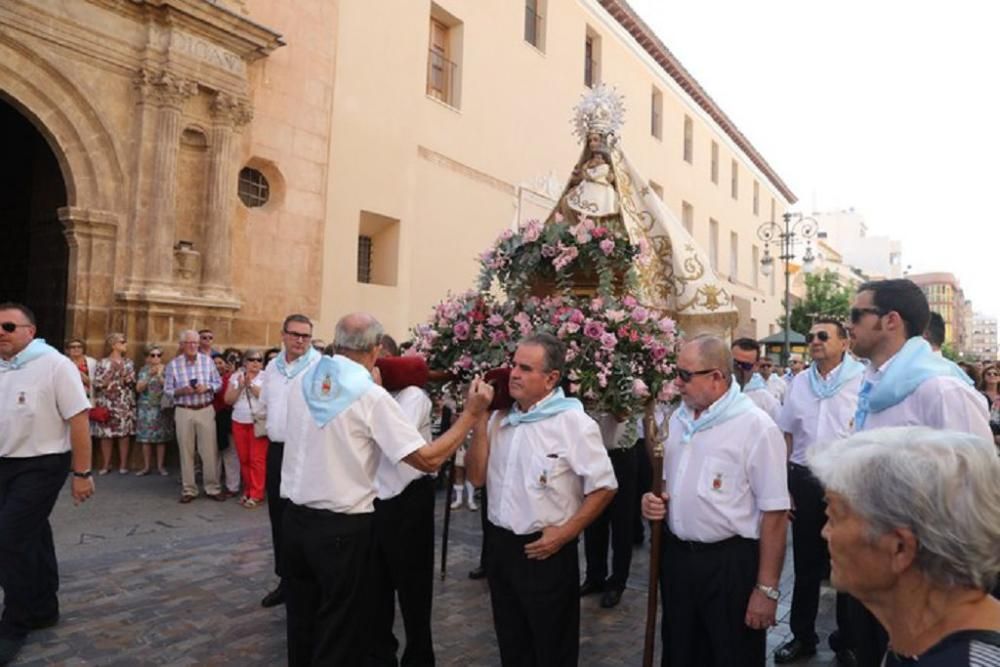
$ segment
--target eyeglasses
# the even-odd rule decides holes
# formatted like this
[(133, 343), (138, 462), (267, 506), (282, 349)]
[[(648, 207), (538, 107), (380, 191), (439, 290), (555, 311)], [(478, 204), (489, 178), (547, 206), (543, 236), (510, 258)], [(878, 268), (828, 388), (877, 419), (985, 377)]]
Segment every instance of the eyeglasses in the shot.
[(989, 376), (996, 376), (1000, 375), (1000, 371), (994, 370), (987, 370), (984, 375)]
[(677, 367), (676, 369), (678, 377), (685, 383), (691, 382), (694, 376), (708, 374), (716, 371), (719, 369), (713, 368), (696, 371), (691, 371)]
[(204, 334), (200, 335), (200, 338), (204, 340), (209, 340), (214, 339), (214, 335), (210, 334)]
[(753, 362), (749, 362), (737, 361), (734, 360), (734, 367), (740, 369), (744, 371), (749, 371), (753, 370), (754, 364)]
[(28, 324), (19, 324), (12, 322), (3, 322), (0, 327), (4, 331), (8, 333), (14, 333), (18, 327), (30, 327), (34, 325)]
[(286, 330), (282, 332), (287, 335), (291, 336), (299, 340), (307, 340), (312, 337), (312, 333), (303, 333), (288, 331)]
[(159, 352), (152, 352), (147, 356), (155, 358), (159, 358), (163, 355)]
[(82, 349), (82, 345), (78, 344), (72, 344), (67, 346), (67, 349)]
[(262, 358), (260, 357), (250, 357), (246, 359), (249, 362), (262, 362)]
[(856, 324), (867, 314), (875, 314), (880, 317), (888, 313), (881, 309), (873, 307), (867, 308), (851, 308), (850, 315), (851, 323)]
[(815, 333), (811, 332), (805, 335), (807, 345), (817, 339), (821, 342), (827, 342), (830, 338), (829, 332), (824, 331), (820, 331)]

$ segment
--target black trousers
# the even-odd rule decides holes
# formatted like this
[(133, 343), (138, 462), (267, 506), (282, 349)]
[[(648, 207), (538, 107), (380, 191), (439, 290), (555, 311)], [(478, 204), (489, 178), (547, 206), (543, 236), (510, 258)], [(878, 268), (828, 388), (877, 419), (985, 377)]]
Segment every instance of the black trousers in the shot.
[(759, 541), (735, 537), (712, 545), (682, 543), (669, 533), (665, 533), (660, 583), (663, 602), (662, 628), (663, 648), (661, 666), (666, 667), (763, 667), (765, 660), (766, 631), (750, 629), (745, 623), (745, 612), (756, 581), (759, 558)]
[[(624, 589), (629, 575), (633, 548), (634, 508), (638, 476), (638, 448), (634, 446), (628, 449), (616, 449), (608, 452), (618, 483), (618, 490), (611, 502), (597, 519), (584, 530), (584, 542), (586, 561), (586, 581), (605, 584), (605, 590)], [(608, 561), (609, 533), (612, 552), (612, 565), (610, 579), (608, 575)]]
[(789, 462), (788, 473), (788, 482), (795, 509), (792, 525), (794, 580), (790, 617), (790, 628), (795, 638), (805, 643), (816, 644), (818, 640), (815, 625), (819, 602), (821, 581), (829, 575), (830, 560), (827, 544), (821, 533), (826, 521), (824, 494), (823, 488), (807, 467)]
[(566, 544), (560, 551), (544, 560), (530, 560), (524, 554), (524, 546), (538, 539), (542, 534), (518, 535), (489, 523), (487, 528), (489, 533), (489, 549), (486, 568), (501, 663), (504, 667), (564, 667), (578, 664), (580, 611), (578, 590), (579, 584), (579, 566), (576, 540)]
[(57, 593), (59, 586), (58, 568), (49, 517), (70, 469), (71, 453), (22, 458), (0, 457), (0, 585), (4, 592), (4, 610), (0, 620), (0, 638), (23, 638), (33, 625), (56, 616), (59, 612)]
[(289, 500), (280, 497), (281, 472), (283, 457), (284, 443), (271, 441), (269, 445), (266, 457), (265, 488), (267, 499), (268, 513), (270, 521), (275, 564), (275, 574), (282, 578), (282, 568), (281, 555), (283, 516)]
[(406, 637), (406, 644), (400, 663), (403, 667), (435, 665), (431, 627), (434, 557), (434, 479), (426, 475), (410, 483), (399, 495), (387, 500), (375, 500), (372, 594), (375, 608), (371, 665), (397, 665), (396, 655), (399, 643), (393, 633), (396, 601), (397, 595)]
[(290, 667), (363, 665), (370, 648), (370, 633), (373, 608), (369, 575), (373, 528), (373, 514), (342, 514), (308, 508), (289, 503), (283, 517), (282, 552), (286, 601), (288, 658)]

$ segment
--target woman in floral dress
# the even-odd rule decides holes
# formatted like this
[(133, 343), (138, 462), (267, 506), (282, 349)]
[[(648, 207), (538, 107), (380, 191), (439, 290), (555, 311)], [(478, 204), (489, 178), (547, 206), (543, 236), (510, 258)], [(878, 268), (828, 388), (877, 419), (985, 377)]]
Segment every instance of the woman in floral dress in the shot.
[(124, 334), (112, 333), (107, 337), (106, 344), (108, 356), (100, 360), (95, 370), (93, 383), (95, 407), (107, 408), (108, 416), (106, 421), (91, 421), (91, 435), (100, 439), (103, 464), (99, 474), (107, 474), (111, 469), (112, 441), (117, 440), (119, 457), (119, 472), (126, 475), (128, 471), (128, 457), (131, 437), (135, 432), (135, 392), (136, 376), (133, 362), (125, 357), (127, 346)]
[(145, 365), (140, 369), (136, 386), (137, 398), (137, 416), (136, 437), (137, 443), (142, 444), (144, 467), (135, 474), (142, 477), (151, 471), (153, 449), (156, 448), (156, 460), (159, 473), (165, 477), (168, 473), (164, 464), (166, 445), (174, 439), (174, 425), (171, 409), (163, 407), (164, 391), (164, 371), (165, 367), (162, 349), (158, 346), (152, 345), (147, 348)]

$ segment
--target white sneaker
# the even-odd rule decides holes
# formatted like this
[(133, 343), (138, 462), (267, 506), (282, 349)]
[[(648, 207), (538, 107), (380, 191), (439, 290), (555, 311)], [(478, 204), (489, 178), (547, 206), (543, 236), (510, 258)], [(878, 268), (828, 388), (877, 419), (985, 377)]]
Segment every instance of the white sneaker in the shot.
[(469, 495), (467, 506), (470, 511), (477, 511), (479, 508), (478, 504), (476, 503), (474, 495)]
[(451, 509), (458, 509), (462, 507), (463, 501), (463, 487), (459, 486), (455, 486), (453, 489), (453, 501), (451, 504)]

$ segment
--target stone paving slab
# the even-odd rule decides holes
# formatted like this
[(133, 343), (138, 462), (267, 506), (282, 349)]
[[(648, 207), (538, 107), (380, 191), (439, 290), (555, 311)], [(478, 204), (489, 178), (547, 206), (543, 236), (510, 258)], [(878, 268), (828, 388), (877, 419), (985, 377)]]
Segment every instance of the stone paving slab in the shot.
[[(174, 478), (99, 477), (99, 493), (93, 501), (75, 509), (65, 489), (52, 518), (60, 562), (62, 619), (58, 626), (31, 634), (16, 665), (285, 665), (284, 607), (267, 610), (259, 606), (260, 598), (274, 583), (266, 509), (246, 510), (233, 501), (218, 503), (202, 498), (189, 505), (178, 505), (179, 486)], [(486, 583), (467, 579), (467, 572), (478, 563), (480, 533), (478, 514), (464, 509), (453, 512), (446, 579), (436, 577), (433, 623), (438, 665), (499, 665)], [(641, 665), (648, 570), (648, 546), (635, 549), (631, 577), (620, 605), (610, 611), (599, 608), (599, 595), (583, 599), (581, 613), (581, 666)], [(790, 555), (783, 575), (779, 625), (768, 634), (769, 653), (787, 639), (791, 583)], [(833, 591), (823, 590), (818, 628), (824, 640), (833, 624)], [(823, 642), (818, 656), (800, 665), (834, 665), (836, 660)], [(441, 492), (437, 504), (438, 540), (445, 499)]]

